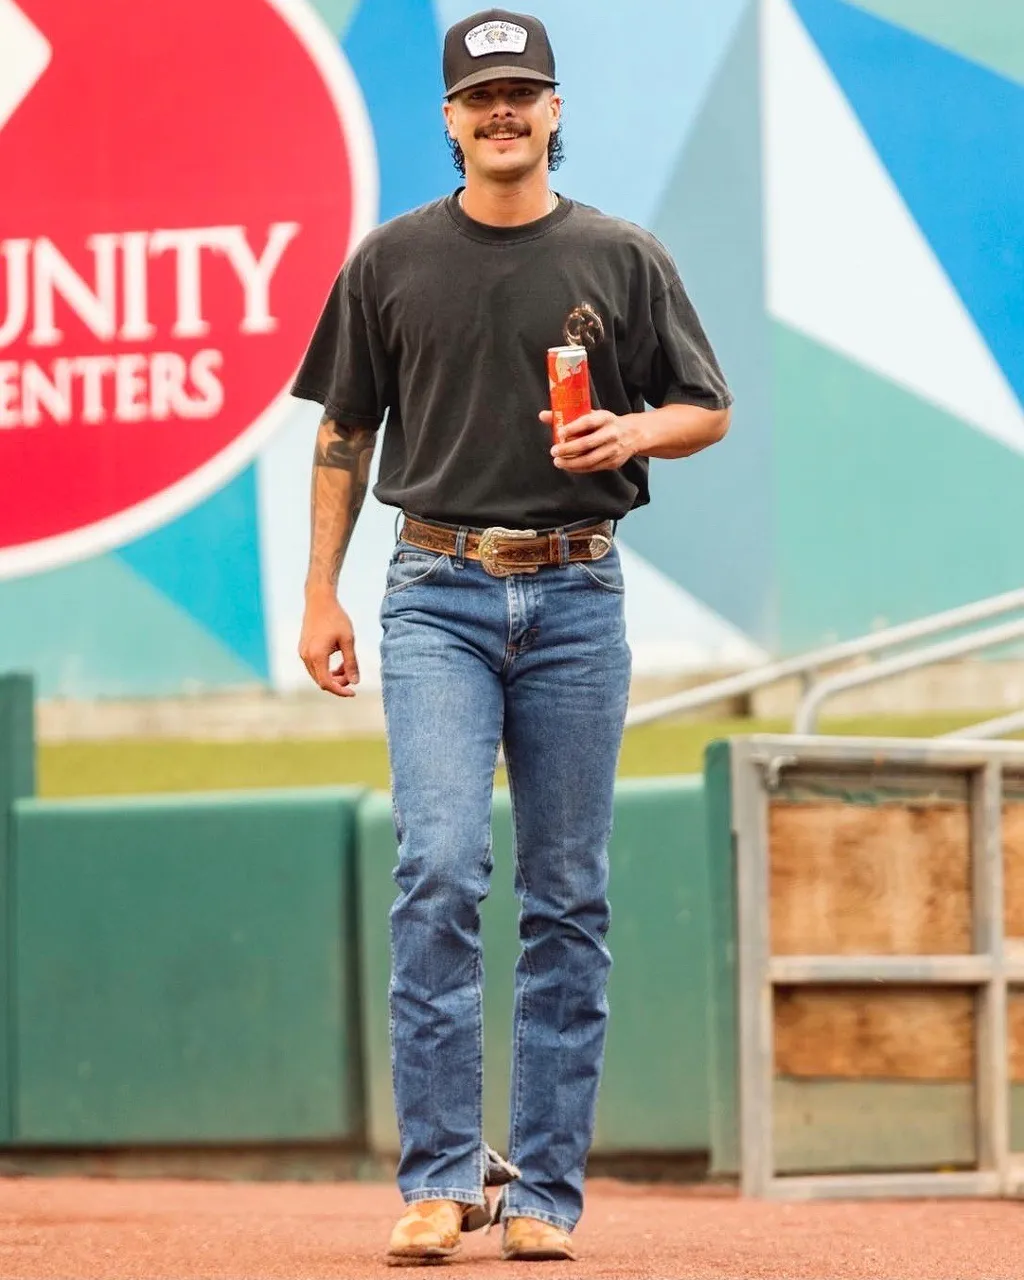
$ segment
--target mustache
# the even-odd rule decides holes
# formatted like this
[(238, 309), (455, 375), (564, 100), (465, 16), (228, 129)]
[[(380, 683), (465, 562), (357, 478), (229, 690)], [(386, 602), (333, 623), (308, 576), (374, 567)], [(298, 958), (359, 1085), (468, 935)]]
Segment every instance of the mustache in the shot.
[(475, 132), (474, 137), (478, 139), (490, 138), (497, 134), (512, 133), (516, 136), (529, 136), (533, 130), (525, 122), (515, 121), (506, 122), (493, 122), (479, 127)]

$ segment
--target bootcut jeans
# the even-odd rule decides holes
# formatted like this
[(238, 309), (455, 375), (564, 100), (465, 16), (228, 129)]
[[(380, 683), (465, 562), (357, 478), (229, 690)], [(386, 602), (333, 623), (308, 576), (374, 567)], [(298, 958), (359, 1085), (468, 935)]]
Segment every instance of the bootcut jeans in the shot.
[(503, 742), (512, 804), (521, 950), (515, 972), (509, 1156), (522, 1175), (505, 1189), (503, 1218), (530, 1216), (571, 1231), (581, 1214), (584, 1167), (592, 1139), (607, 1020), (608, 840), (611, 833), (614, 779), (628, 696), (630, 657), (625, 635), (622, 573), (616, 548), (596, 562), (565, 563), (502, 578), (489, 575), (478, 561), (427, 552), (399, 540), (390, 561), (382, 609), (382, 680), (399, 851), (395, 877), (399, 892), (390, 914), (392, 968), (389, 997), (394, 1092), (400, 1135), (399, 1187), (406, 1201), (442, 1198), (483, 1205), (484, 1141), (482, 1131), (483, 969), (479, 911), (491, 874), (491, 804), (496, 761)]

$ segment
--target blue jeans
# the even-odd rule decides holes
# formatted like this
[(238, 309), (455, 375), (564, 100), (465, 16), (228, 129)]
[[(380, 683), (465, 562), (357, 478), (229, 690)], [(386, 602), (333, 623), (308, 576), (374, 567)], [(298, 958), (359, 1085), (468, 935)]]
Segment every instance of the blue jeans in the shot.
[(390, 915), (392, 956), (390, 1002), (394, 1089), (401, 1144), (398, 1182), (406, 1202), (437, 1198), (484, 1204), (482, 1112), (482, 957), (479, 904), (487, 894), (491, 869), (491, 801), (498, 747), (504, 742), (515, 832), (515, 884), (520, 903), (521, 954), (516, 965), (509, 1157), (522, 1173), (506, 1190), (503, 1217), (530, 1216), (571, 1231), (581, 1214), (584, 1167), (592, 1138), (607, 1019), (606, 984), (611, 961), (604, 939), (609, 925), (607, 848), (612, 821), (614, 779), (628, 695), (630, 658), (625, 636), (621, 569), (616, 549), (597, 562), (544, 567), (536, 573), (493, 578), (475, 561), (426, 552), (399, 541), (390, 562), (383, 606), (382, 678), (399, 854), (395, 878), (400, 890)]

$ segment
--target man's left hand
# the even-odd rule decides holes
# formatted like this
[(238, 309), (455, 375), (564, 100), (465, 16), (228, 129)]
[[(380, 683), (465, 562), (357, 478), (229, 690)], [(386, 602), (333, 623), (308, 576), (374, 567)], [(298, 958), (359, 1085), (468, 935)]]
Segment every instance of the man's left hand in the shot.
[[(558, 469), (576, 473), (583, 473), (618, 469), (638, 451), (638, 432), (629, 415), (620, 417), (606, 410), (594, 410), (565, 425), (561, 432), (559, 441), (550, 449), (554, 464)], [(550, 426), (553, 420), (550, 409), (540, 412), (540, 420)]]

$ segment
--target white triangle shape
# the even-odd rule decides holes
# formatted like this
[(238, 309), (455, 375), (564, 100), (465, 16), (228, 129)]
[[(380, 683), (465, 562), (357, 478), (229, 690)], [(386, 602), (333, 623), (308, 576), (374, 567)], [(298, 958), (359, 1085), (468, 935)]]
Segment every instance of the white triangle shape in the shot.
[(854, 360), (1020, 452), (1024, 452), (1024, 415), (1017, 397), (907, 207), (824, 60), (788, 0), (765, 0), (763, 11), (765, 222), (768, 309), (777, 319)]
[(632, 653), (634, 674), (653, 675), (748, 668), (766, 662), (769, 656), (738, 628), (689, 593), (620, 539), (618, 545), (626, 588), (625, 609), (627, 636)]
[(44, 72), (52, 57), (52, 47), (39, 30), (12, 0), (0, 0), (0, 130), (4, 126)]

